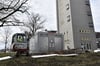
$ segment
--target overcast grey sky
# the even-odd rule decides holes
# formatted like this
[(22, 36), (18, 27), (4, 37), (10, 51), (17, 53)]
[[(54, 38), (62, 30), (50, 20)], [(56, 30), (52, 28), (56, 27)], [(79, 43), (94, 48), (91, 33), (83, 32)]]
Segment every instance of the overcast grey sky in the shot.
[(39, 13), (45, 20), (46, 18), (46, 24), (45, 25), (46, 29), (51, 30), (57, 30), (56, 27), (56, 0), (31, 0), (30, 7), (31, 5), (32, 12)]
[[(45, 25), (46, 29), (51, 30), (57, 30), (56, 17), (56, 0), (30, 0), (31, 2), (30, 3), (30, 7), (32, 8), (30, 8), (32, 12), (39, 13), (43, 18), (47, 20)], [(93, 15), (93, 19), (95, 27), (95, 31), (100, 32), (100, 28), (99, 30), (100, 26), (100, 0), (90, 0), (91, 4), (91, 7)], [(21, 30), (17, 29), (17, 31), (15, 30), (14, 32), (18, 32)], [(1, 45), (0, 48), (2, 47)]]
[[(56, 17), (56, 0), (31, 0), (31, 3), (30, 3), (32, 7), (32, 12), (38, 13), (44, 17), (46, 20), (47, 18), (47, 21), (45, 27), (49, 30), (57, 30)], [(100, 28), (99, 30), (100, 26), (100, 14), (99, 16), (100, 12), (100, 0), (90, 0), (91, 4), (91, 7), (93, 15), (93, 19), (95, 27), (95, 31), (100, 32)]]
[(91, 4), (91, 6), (93, 17), (95, 29), (95, 31), (100, 32), (100, 0), (90, 0)]

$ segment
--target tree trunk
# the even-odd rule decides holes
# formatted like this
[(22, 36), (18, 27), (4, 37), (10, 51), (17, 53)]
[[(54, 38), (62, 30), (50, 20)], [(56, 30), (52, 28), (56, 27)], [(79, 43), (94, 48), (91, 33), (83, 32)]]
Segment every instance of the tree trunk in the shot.
[(7, 45), (7, 41), (5, 41), (5, 52), (6, 54)]

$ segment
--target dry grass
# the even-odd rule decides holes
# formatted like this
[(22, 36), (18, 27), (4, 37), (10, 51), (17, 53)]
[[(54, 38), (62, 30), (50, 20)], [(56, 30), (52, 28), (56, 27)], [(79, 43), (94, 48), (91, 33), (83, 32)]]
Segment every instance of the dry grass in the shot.
[(79, 56), (75, 57), (52, 57), (44, 58), (34, 59), (30, 57), (22, 56), (21, 56), (17, 58), (9, 59), (11, 60), (0, 61), (0, 66), (100, 66), (100, 53), (95, 53), (97, 54), (93, 53), (88, 53), (84, 54), (80, 54)]

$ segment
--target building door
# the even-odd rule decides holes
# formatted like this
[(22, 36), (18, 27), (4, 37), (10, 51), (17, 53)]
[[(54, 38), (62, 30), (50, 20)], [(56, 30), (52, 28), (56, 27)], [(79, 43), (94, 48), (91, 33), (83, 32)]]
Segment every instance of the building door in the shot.
[(50, 36), (52, 35), (48, 36), (48, 48), (49, 52), (50, 52), (54, 51), (55, 47), (55, 43), (54, 36)]

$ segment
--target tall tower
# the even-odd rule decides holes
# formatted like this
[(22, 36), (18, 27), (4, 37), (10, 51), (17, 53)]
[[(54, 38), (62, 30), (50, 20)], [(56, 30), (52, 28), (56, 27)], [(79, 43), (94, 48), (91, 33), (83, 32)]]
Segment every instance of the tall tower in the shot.
[(94, 28), (92, 17), (91, 11), (90, 4), (89, 0), (55, 0), (57, 1), (56, 5), (57, 3), (57, 18), (58, 32), (64, 34), (64, 49), (66, 50), (70, 48), (71, 49), (76, 49), (89, 50), (93, 50), (97, 48), (96, 43), (95, 33)]

